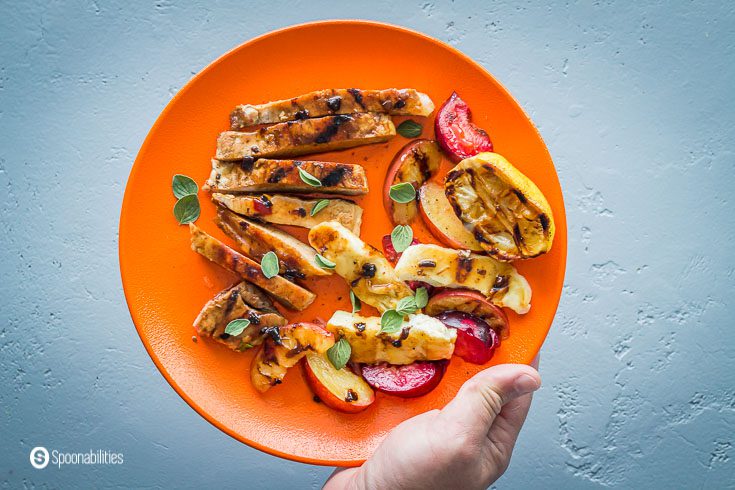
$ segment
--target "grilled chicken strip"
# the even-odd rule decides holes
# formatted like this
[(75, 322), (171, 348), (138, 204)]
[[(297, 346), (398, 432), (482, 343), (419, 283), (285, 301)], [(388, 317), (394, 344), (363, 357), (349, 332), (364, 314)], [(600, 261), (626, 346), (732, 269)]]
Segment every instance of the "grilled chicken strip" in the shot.
[[(362, 195), (368, 193), (368, 183), (365, 170), (359, 165), (332, 162), (260, 159), (249, 165), (234, 162), (212, 161), (212, 171), (207, 182), (207, 188), (215, 192), (288, 192), (357, 195)], [(321, 182), (321, 186), (313, 186), (305, 182), (301, 177), (299, 168), (314, 176)]]
[(216, 193), (212, 195), (213, 201), (220, 205), (228, 208), (238, 214), (270, 223), (311, 228), (322, 222), (331, 221), (337, 221), (359, 237), (362, 217), (362, 208), (351, 201), (340, 199), (329, 199), (329, 204), (315, 215), (311, 215), (313, 208), (322, 199), (304, 199), (297, 197), (285, 195), (235, 195)]
[[(262, 342), (261, 328), (286, 325), (287, 321), (283, 316), (279, 314), (265, 294), (255, 286), (244, 281), (220, 292), (202, 308), (193, 325), (201, 337), (210, 337), (236, 351), (243, 351)], [(234, 336), (225, 333), (226, 326), (233, 320), (241, 318), (249, 320), (250, 324), (241, 334)], [(257, 303), (264, 308), (260, 309), (253, 306), (250, 302)]]
[(525, 278), (510, 264), (497, 261), (491, 257), (473, 254), (466, 250), (456, 250), (429, 244), (411, 245), (403, 252), (395, 268), (396, 275), (403, 281), (423, 281), (433, 286), (453, 288), (467, 288), (476, 290), (487, 296), (496, 305), (510, 308), (518, 313), (526, 313), (530, 310), (531, 290)]
[(410, 364), (415, 361), (450, 359), (453, 353), (456, 339), (456, 330), (445, 326), (442, 322), (432, 317), (421, 314), (408, 315), (408, 321), (404, 320), (401, 330), (391, 334), (381, 332), (381, 317), (364, 317), (343, 311), (336, 311), (327, 324), (327, 328), (337, 339), (345, 338), (351, 346), (351, 362), (372, 364), (382, 362), (398, 365)]
[(366, 113), (368, 114), (339, 115), (281, 123), (261, 128), (254, 132), (227, 131), (220, 134), (217, 144), (216, 158), (222, 160), (241, 160), (246, 157), (257, 158), (287, 157), (336, 150), (385, 141), (396, 135), (395, 127), (389, 115)]
[(381, 252), (363, 241), (343, 226), (336, 222), (326, 222), (313, 227), (309, 234), (309, 243), (316, 249), (318, 253), (336, 264), (334, 271), (348, 282), (356, 296), (365, 303), (375, 307), (382, 312), (389, 309), (394, 309), (400, 299), (413, 295), (412, 291), (398, 276), (391, 265)]
[(201, 230), (192, 223), (190, 227), (192, 249), (213, 262), (239, 275), (244, 279), (260, 287), (268, 293), (279, 302), (290, 308), (301, 311), (310, 305), (316, 297), (313, 293), (290, 281), (280, 276), (276, 276), (269, 279), (263, 275), (260, 264), (237, 252)]
[(288, 368), (295, 366), (309, 351), (324, 353), (334, 344), (334, 336), (318, 324), (306, 323), (297, 323), (266, 330), (267, 335), (262, 347), (253, 359), (251, 366), (251, 382), (259, 392), (266, 392), (270, 387), (281, 383), (286, 374)]
[(219, 208), (216, 223), (225, 233), (236, 241), (245, 254), (259, 261), (267, 252), (272, 251), (278, 256), (282, 275), (289, 279), (331, 275), (331, 271), (318, 266), (315, 261), (316, 253), (312, 248), (285, 232), (271, 226), (248, 220), (224, 208)]
[(339, 114), (363, 113), (367, 112), (400, 115), (429, 116), (434, 109), (434, 105), (429, 96), (413, 89), (362, 90), (351, 88), (349, 89), (329, 89), (316, 91), (289, 99), (280, 100), (257, 105), (241, 105), (235, 108), (230, 115), (231, 130), (240, 130), (253, 125), (274, 123)]

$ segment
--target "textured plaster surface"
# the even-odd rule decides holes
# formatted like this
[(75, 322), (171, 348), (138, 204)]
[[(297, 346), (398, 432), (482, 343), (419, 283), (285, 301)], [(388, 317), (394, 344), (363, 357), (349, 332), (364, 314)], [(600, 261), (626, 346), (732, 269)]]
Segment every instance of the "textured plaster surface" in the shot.
[[(319, 487), (331, 470), (279, 460), (244, 446), (212, 427), (181, 400), (154, 367), (135, 332), (125, 304), (118, 273), (117, 236), (119, 210), (128, 173), (146, 133), (163, 107), (187, 80), (222, 53), (249, 38), (281, 26), (323, 18), (368, 18), (406, 25), (448, 42), (480, 62), (508, 87), (537, 124), (555, 160), (565, 194), (569, 223), (569, 264), (563, 298), (542, 358), (543, 384), (516, 450), (512, 466), (497, 488), (687, 487), (732, 488), (735, 478), (735, 342), (733, 308), (735, 260), (733, 202), (735, 187), (735, 8), (731, 2), (429, 2), (370, 2), (274, 1), (249, 4), (234, 1), (50, 2), (31, 0), (0, 5), (0, 393), (0, 487)], [(123, 466), (34, 470), (28, 462), (29, 449), (38, 444), (67, 450), (108, 449), (125, 453)]]

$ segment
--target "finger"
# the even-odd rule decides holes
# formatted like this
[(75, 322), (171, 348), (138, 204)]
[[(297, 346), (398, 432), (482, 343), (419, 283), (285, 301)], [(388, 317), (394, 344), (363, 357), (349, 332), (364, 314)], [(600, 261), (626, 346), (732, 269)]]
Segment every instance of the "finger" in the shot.
[(488, 432), (487, 439), (499, 454), (500, 460), (509, 463), (519, 434), (529, 410), (533, 394), (529, 393), (513, 400), (504, 406)]
[(505, 404), (521, 396), (532, 392), (540, 387), (540, 377), (537, 371), (530, 366), (518, 364), (505, 364), (491, 367), (477, 374), (463, 385), (457, 395), (438, 415), (439, 420), (463, 427), (468, 432), (474, 432), (485, 436)]
[(539, 366), (541, 354), (539, 351), (532, 361), (530, 365), (535, 369), (538, 371), (539, 370)]

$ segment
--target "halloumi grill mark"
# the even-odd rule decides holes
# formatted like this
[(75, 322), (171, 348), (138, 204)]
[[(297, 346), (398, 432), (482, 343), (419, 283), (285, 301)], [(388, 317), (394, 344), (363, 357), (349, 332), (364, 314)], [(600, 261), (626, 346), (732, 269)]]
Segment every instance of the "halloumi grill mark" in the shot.
[[(201, 337), (210, 337), (236, 351), (243, 351), (262, 342), (261, 328), (285, 325), (288, 321), (278, 313), (264, 294), (259, 292), (253, 293), (255, 286), (243, 281), (218, 293), (213, 299), (207, 302), (195, 320), (193, 325)], [(251, 324), (240, 334), (235, 336), (225, 333), (226, 326), (233, 320), (241, 318), (249, 320)], [(253, 294), (261, 295), (265, 298), (267, 310), (259, 310), (248, 303), (246, 299), (253, 299)]]
[(316, 297), (313, 293), (290, 281), (280, 276), (276, 276), (269, 279), (264, 276), (258, 263), (232, 249), (218, 240), (202, 231), (192, 223), (190, 226), (192, 250), (196, 251), (211, 261), (239, 275), (244, 279), (260, 287), (285, 306), (301, 311), (310, 305)]
[(527, 281), (512, 265), (498, 261), (490, 257), (474, 254), (467, 251), (450, 249), (431, 244), (411, 245), (404, 251), (396, 265), (395, 272), (400, 279), (406, 281), (423, 281), (433, 286), (453, 288), (467, 288), (476, 290), (488, 297), (493, 304), (510, 308), (518, 313), (526, 313), (530, 310), (531, 290)]
[(236, 241), (241, 249), (249, 256), (259, 261), (267, 253), (272, 250), (279, 258), (281, 275), (290, 279), (302, 279), (306, 277), (331, 275), (331, 272), (316, 265), (315, 260), (316, 252), (309, 246), (283, 231), (271, 226), (248, 220), (224, 208), (219, 208), (216, 223), (225, 233)]
[[(368, 193), (368, 183), (365, 170), (359, 165), (332, 162), (312, 161), (260, 159), (248, 165), (242, 163), (213, 160), (211, 173), (205, 187), (215, 192), (290, 192), (353, 195), (362, 195)], [(300, 178), (299, 168), (319, 179), (322, 185), (317, 188), (306, 183)]]
[(325, 89), (297, 96), (290, 99), (279, 100), (257, 105), (246, 104), (235, 107), (230, 116), (231, 130), (241, 130), (249, 126), (274, 123), (339, 114), (363, 113), (367, 112), (400, 115), (428, 116), (434, 109), (434, 105), (429, 96), (414, 89), (404, 89), (362, 90), (352, 88), (348, 89)]
[(336, 198), (330, 199), (327, 207), (318, 212), (315, 216), (311, 216), (312, 209), (321, 199), (303, 199), (298, 197), (285, 195), (237, 195), (214, 193), (211, 198), (218, 204), (228, 208), (238, 214), (270, 223), (310, 228), (327, 221), (337, 221), (355, 234), (359, 236), (363, 211), (361, 207), (350, 201)]
[(386, 141), (396, 134), (395, 127), (389, 115), (365, 113), (367, 114), (339, 115), (281, 123), (259, 129), (253, 132), (225, 131), (218, 136), (216, 158), (222, 160), (241, 160), (248, 157), (254, 158), (290, 157), (312, 153), (325, 152)]
[(381, 252), (363, 241), (343, 226), (336, 222), (326, 222), (313, 227), (309, 234), (309, 242), (320, 254), (336, 264), (334, 271), (348, 282), (356, 296), (365, 303), (375, 307), (382, 312), (396, 307), (400, 299), (413, 295), (411, 289), (399, 278), (391, 265)]
[(327, 323), (327, 328), (337, 339), (345, 338), (351, 346), (351, 361), (372, 364), (382, 362), (399, 365), (409, 364), (415, 361), (450, 359), (453, 353), (456, 339), (456, 330), (446, 327), (441, 321), (423, 314), (409, 315), (398, 332), (390, 334), (381, 332), (381, 317), (364, 317), (343, 311), (336, 311)]

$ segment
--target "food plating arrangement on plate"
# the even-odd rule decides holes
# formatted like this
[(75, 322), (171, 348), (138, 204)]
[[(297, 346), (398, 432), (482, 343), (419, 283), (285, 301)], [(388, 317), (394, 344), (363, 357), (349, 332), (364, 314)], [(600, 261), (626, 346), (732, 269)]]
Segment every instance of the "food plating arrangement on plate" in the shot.
[[(199, 184), (180, 173), (173, 177), (176, 220), (190, 227), (191, 249), (239, 279), (206, 303), (193, 323), (197, 336), (249, 356), (249, 373), (242, 371), (259, 393), (278, 389), (290, 370), (302, 368), (315, 400), (341, 412), (354, 413), (369, 409), (378, 396), (419, 397), (438, 387), (452, 356), (483, 366), (514, 332), (504, 308), (523, 315), (531, 309), (531, 286), (512, 263), (540, 256), (551, 249), (556, 228), (551, 207), (538, 187), (499, 153), (495, 153), (490, 134), (473, 123), (470, 108), (455, 92), (437, 109), (429, 96), (415, 89), (324, 89), (282, 100), (237, 106), (230, 115), (230, 129), (219, 135), (209, 178), (201, 188), (217, 209), (215, 222), (220, 238), (207, 223), (194, 224), (200, 214)], [(360, 164), (295, 158), (365, 145), (377, 145), (397, 137), (408, 141), (395, 157), (376, 166), (384, 176), (383, 188), (368, 188), (367, 169)], [(326, 282), (347, 284), (352, 311), (334, 308), (323, 317), (293, 320), (318, 298), (309, 286)], [(381, 193), (384, 210), (394, 229), (378, 243), (365, 243), (360, 234), (363, 212), (360, 199), (369, 193)], [(414, 227), (425, 227), (434, 241), (414, 239)], [(419, 139), (424, 127), (434, 127), (435, 139)], [(295, 227), (309, 230), (305, 240), (298, 239)], [(397, 127), (392, 116), (404, 118)], [(177, 335), (192, 335), (183, 328)]]

